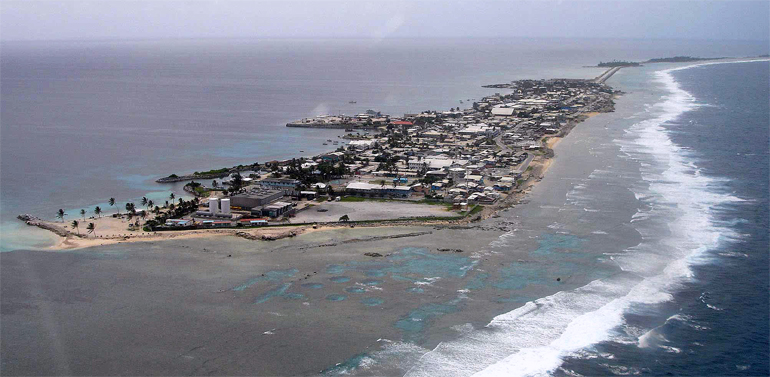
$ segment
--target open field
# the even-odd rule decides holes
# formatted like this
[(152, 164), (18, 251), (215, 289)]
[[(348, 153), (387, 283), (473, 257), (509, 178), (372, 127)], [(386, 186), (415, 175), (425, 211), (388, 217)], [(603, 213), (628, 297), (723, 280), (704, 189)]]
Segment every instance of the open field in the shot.
[(327, 202), (319, 204), (307, 210), (298, 213), (291, 221), (297, 223), (330, 222), (339, 221), (340, 217), (347, 215), (351, 221), (384, 220), (403, 218), (426, 217), (455, 217), (457, 213), (447, 210), (445, 206), (437, 205), (417, 204), (395, 201), (367, 201), (356, 202)]

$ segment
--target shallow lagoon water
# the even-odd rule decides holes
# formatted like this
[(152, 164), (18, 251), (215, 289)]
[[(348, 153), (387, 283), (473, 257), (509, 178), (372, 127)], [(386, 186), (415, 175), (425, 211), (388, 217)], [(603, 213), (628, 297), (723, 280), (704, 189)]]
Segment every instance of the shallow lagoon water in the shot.
[(347, 297), (347, 296), (339, 294), (330, 294), (325, 297), (326, 300), (331, 301), (342, 301), (346, 299)]
[(386, 301), (380, 298), (365, 298), (360, 300), (361, 303), (367, 306), (368, 306), (372, 307), (381, 305)]

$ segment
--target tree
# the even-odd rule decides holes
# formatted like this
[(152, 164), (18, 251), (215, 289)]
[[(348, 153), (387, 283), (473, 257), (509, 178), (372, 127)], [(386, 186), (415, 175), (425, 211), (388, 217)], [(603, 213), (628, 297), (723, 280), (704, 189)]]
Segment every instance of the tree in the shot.
[(96, 228), (95, 224), (91, 222), (87, 225), (87, 229), (89, 234), (93, 233), (95, 236), (95, 228)]
[(56, 217), (59, 218), (63, 223), (63, 219), (66, 214), (63, 209), (58, 209)]
[(344, 222), (348, 222), (350, 219), (348, 215), (346, 214), (342, 216), (339, 219), (339, 221)]
[(102, 212), (101, 208), (98, 206), (96, 206), (94, 210), (94, 212), (99, 218)]
[(149, 200), (147, 204), (147, 208), (152, 208), (154, 207), (154, 203), (153, 200)]
[(215, 180), (212, 181), (212, 186), (213, 188), (217, 188), (218, 186), (218, 182)]
[(149, 200), (145, 197), (142, 197), (141, 201), (141, 205), (147, 207), (148, 201)]
[(129, 202), (130, 203), (126, 203), (125, 208), (127, 212), (132, 212), (130, 211), (135, 210), (135, 205), (133, 203)]
[(77, 229), (77, 233), (79, 236), (79, 222), (77, 220), (73, 220), (71, 224), (72, 228), (76, 228)]
[(173, 201), (175, 197), (174, 193), (172, 192), (169, 196), (170, 200)]
[(160, 213), (160, 208), (159, 206), (155, 206), (154, 209), (154, 213), (156, 216), (157, 217)]
[(84, 222), (85, 220), (85, 216), (86, 212), (85, 209), (81, 209), (80, 211), (81, 217), (82, 215)]
[(110, 206), (115, 206), (117, 210), (118, 214), (119, 216), (120, 214), (119, 208), (120, 207), (116, 206), (116, 203), (115, 198), (110, 198), (108, 202)]

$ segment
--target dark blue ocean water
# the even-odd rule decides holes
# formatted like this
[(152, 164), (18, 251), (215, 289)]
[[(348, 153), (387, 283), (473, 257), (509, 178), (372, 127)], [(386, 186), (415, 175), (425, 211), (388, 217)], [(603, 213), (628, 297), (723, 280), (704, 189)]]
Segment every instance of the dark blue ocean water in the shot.
[[(625, 314), (625, 331), (631, 333), (636, 329), (651, 329), (646, 335), (647, 346), (642, 347), (636, 342), (609, 341), (598, 344), (586, 355), (567, 359), (556, 375), (596, 375), (619, 374), (668, 375), (734, 375), (765, 376), (770, 374), (768, 360), (770, 331), (768, 325), (768, 255), (769, 203), (768, 190), (769, 100), (770, 65), (766, 62), (748, 63), (708, 65), (673, 72), (673, 76), (683, 90), (689, 92), (700, 106), (683, 114), (675, 121), (664, 124), (670, 139), (685, 150), (685, 154), (698, 168), (700, 174), (717, 180), (712, 190), (732, 195), (743, 200), (714, 208), (714, 217), (717, 223), (733, 231), (735, 235), (723, 237), (718, 248), (708, 251), (691, 267), (693, 277), (673, 293), (673, 300)], [(627, 339), (641, 334), (628, 334)]]

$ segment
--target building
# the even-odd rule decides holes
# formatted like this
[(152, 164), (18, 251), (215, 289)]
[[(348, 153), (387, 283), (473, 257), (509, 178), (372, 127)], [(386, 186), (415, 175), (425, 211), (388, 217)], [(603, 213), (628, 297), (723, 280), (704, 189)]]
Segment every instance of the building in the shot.
[(245, 210), (248, 210), (255, 207), (259, 207), (267, 205), (281, 199), (284, 195), (284, 191), (276, 189), (254, 188), (243, 194), (234, 195), (230, 197), (231, 206), (239, 207)]
[(362, 182), (351, 182), (346, 187), (346, 192), (352, 195), (368, 197), (390, 197), (407, 198), (411, 195), (412, 189), (408, 186), (398, 186), (394, 187), (391, 185), (381, 185)]
[(377, 145), (377, 141), (370, 139), (366, 140), (354, 140), (349, 142), (348, 144), (349, 148), (351, 148), (355, 149), (362, 150), (373, 148)]
[(511, 116), (514, 114), (515, 110), (514, 108), (508, 107), (496, 107), (491, 110), (491, 114), (495, 116)]
[(205, 227), (230, 227), (234, 226), (232, 221), (220, 220), (203, 220), (202, 222), (202, 226)]
[(285, 195), (294, 195), (294, 193), (301, 182), (297, 180), (288, 178), (267, 178), (257, 182), (262, 186), (266, 188), (277, 190), (282, 190)]
[(167, 219), (165, 223), (165, 226), (172, 227), (185, 227), (194, 225), (194, 223), (192, 219)]
[[(289, 214), (293, 212), (294, 208), (291, 203), (283, 202), (279, 201), (263, 207), (261, 209), (261, 214), (264, 216), (268, 216), (274, 218)], [(254, 213), (254, 210), (251, 211)]]

